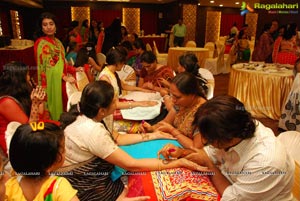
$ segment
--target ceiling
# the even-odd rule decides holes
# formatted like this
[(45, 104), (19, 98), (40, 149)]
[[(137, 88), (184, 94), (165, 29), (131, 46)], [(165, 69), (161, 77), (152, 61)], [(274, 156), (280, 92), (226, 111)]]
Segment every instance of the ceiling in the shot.
[[(81, 0), (79, 1), (89, 2), (105, 2), (128, 3), (133, 3), (152, 4), (164, 4), (174, 2), (189, 3), (193, 3), (195, 4), (200, 3), (199, 6), (215, 6), (220, 7), (218, 6), (223, 5), (223, 7), (227, 7), (240, 8), (243, 1), (244, 0), (214, 0), (214, 3), (210, 3), (211, 0)], [(52, 2), (73, 1), (77, 1), (79, 0), (42, 0), (45, 2)], [(253, 4), (255, 2), (260, 2), (260, 0), (247, 0), (247, 3)], [(237, 1), (240, 4), (236, 4)]]
[[(103, 2), (128, 3), (132, 3), (153, 4), (163, 4), (175, 2), (188, 3), (193, 3), (195, 4), (200, 3), (197, 5), (202, 6), (211, 6), (213, 7), (223, 5), (223, 7), (240, 8), (241, 6), (242, 0), (214, 0), (214, 3), (209, 2), (212, 0), (0, 0), (0, 2), (3, 1), (9, 2), (15, 4), (28, 7), (42, 7), (43, 2), (64, 2), (68, 1), (73, 2), (77, 1), (88, 2)], [(253, 5), (254, 2), (259, 2), (259, 0), (247, 0), (247, 2)], [(235, 3), (238, 2), (239, 4)]]

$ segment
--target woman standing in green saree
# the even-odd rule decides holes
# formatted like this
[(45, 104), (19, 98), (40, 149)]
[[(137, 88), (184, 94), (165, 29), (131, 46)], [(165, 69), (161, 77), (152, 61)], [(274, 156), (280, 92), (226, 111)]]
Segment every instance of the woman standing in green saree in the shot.
[(47, 94), (46, 109), (49, 113), (52, 120), (58, 120), (60, 116), (63, 111), (64, 105), (63, 103), (67, 103), (67, 98), (65, 90), (65, 82), (76, 82), (74, 77), (67, 76), (67, 64), (65, 61), (65, 50), (60, 40), (55, 37), (56, 29), (56, 18), (53, 14), (45, 12), (41, 14), (38, 23), (38, 29), (36, 33), (38, 38), (35, 42), (34, 46), (35, 54), (35, 58), (37, 63), (38, 71), (38, 84), (45, 88)]

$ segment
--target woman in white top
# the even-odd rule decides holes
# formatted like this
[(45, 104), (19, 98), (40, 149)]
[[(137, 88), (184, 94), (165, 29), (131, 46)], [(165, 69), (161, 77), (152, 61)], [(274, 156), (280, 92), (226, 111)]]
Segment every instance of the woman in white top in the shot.
[[(106, 58), (107, 66), (102, 70), (97, 79), (98, 80), (104, 80), (108, 82), (113, 86), (115, 95), (118, 98), (120, 94), (121, 96), (121, 90), (132, 91), (136, 91), (151, 92), (150, 90), (144, 89), (140, 87), (132, 86), (125, 83), (124, 81), (120, 80), (116, 72), (116, 71), (120, 71), (125, 64), (126, 62), (127, 53), (124, 47), (118, 46), (120, 47), (114, 47), (109, 50), (106, 56)], [(146, 107), (153, 106), (157, 104), (157, 102), (153, 101), (145, 101), (123, 102), (119, 102), (117, 99), (117, 108), (120, 109), (130, 109), (134, 107)]]

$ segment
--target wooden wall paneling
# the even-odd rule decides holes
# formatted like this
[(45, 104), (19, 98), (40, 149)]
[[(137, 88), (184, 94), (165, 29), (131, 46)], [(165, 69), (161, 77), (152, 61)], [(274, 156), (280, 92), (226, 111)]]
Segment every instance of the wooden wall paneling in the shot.
[(126, 28), (129, 34), (130, 33), (140, 33), (140, 8), (123, 8), (122, 11), (122, 21)]
[(197, 5), (193, 4), (184, 4), (183, 7), (183, 23), (186, 25), (187, 31), (185, 38), (185, 40), (184, 44), (188, 41), (190, 40), (195, 41), (196, 28), (197, 16)]
[(219, 39), (220, 31), (221, 16), (221, 12), (219, 11), (207, 11), (206, 25), (205, 38), (205, 43), (208, 42), (214, 42), (218, 40)]

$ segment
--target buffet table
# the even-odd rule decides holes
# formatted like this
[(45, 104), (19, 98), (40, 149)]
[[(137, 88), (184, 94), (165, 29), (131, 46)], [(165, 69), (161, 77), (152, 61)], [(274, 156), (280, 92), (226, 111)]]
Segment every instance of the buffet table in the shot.
[(291, 89), (293, 81), (293, 73), (289, 65), (287, 69), (286, 66), (278, 66), (274, 64), (250, 63), (240, 64), (236, 64), (232, 66), (229, 83), (229, 89), (228, 93), (243, 102), (246, 108), (250, 113), (256, 117), (267, 117), (276, 120), (278, 120), (281, 114), (281, 110)]
[(36, 74), (36, 69), (37, 71), (36, 64), (34, 57), (34, 47), (32, 46), (7, 46), (9, 47), (0, 48), (0, 71), (2, 70), (4, 65), (12, 61), (19, 61), (29, 66), (31, 76), (32, 75)]
[(149, 43), (152, 48), (153, 46), (153, 41), (155, 41), (158, 51), (161, 53), (165, 52), (166, 44), (166, 36), (154, 35), (156, 36), (151, 35), (147, 36), (142, 36), (138, 37), (141, 38), (146, 46), (147, 43)]

